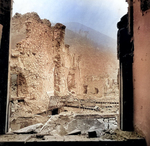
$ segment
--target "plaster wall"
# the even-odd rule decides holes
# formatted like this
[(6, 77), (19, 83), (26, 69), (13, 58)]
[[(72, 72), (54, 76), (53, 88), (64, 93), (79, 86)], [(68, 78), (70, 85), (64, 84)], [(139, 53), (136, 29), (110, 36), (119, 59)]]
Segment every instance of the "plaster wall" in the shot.
[(150, 10), (143, 12), (142, 13), (141, 6), (140, 8), (141, 3), (140, 1), (134, 0), (133, 4), (134, 12), (134, 52), (133, 71), (133, 76), (134, 96), (134, 126), (136, 130), (142, 131), (142, 133), (146, 138), (146, 139), (148, 146), (150, 146)]

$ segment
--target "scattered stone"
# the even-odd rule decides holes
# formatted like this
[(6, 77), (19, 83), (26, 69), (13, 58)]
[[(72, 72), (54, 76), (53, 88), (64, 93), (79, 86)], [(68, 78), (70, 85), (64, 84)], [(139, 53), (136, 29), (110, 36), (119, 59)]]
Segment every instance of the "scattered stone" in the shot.
[(36, 134), (36, 138), (43, 138), (45, 135), (46, 134)]
[(99, 119), (96, 119), (101, 123), (103, 123), (104, 119), (103, 121), (103, 118)]
[(96, 125), (94, 126), (92, 126), (88, 131), (88, 136), (90, 131), (90, 133), (91, 133), (95, 131), (96, 133), (96, 137), (100, 137), (102, 134), (104, 130), (105, 129), (101, 127), (97, 127)]
[(67, 134), (69, 135), (80, 135), (81, 134), (81, 130), (76, 129), (71, 132)]
[(116, 119), (114, 118), (109, 118), (109, 123), (116, 123)]
[(114, 131), (115, 130), (119, 127), (115, 124), (109, 123), (109, 129)]
[(62, 125), (58, 125), (56, 128), (57, 131), (59, 135), (63, 136), (67, 134), (67, 133), (65, 129)]
[(75, 120), (73, 120), (67, 124), (67, 132), (69, 133), (75, 129), (76, 129), (77, 125), (77, 120), (73, 119)]
[(104, 118), (104, 122), (107, 122), (108, 124), (108, 118)]
[(56, 136), (56, 137), (60, 136), (57, 131), (58, 130), (54, 130), (50, 132), (52, 136)]
[(95, 106), (94, 109), (96, 111), (100, 111), (100, 110), (99, 106)]
[(109, 123), (105, 122), (104, 123), (104, 131), (108, 130), (109, 128)]
[(42, 127), (44, 125), (42, 123), (38, 123), (38, 124), (33, 125), (20, 129), (13, 132), (13, 133), (20, 134), (25, 134), (34, 133), (38, 133), (36, 131), (37, 129)]

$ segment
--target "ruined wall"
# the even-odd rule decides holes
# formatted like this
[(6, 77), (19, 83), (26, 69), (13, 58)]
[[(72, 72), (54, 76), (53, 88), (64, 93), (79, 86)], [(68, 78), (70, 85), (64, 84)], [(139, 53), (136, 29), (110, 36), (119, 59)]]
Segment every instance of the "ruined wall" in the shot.
[[(118, 63), (115, 55), (108, 51), (106, 52), (101, 50), (101, 48), (95, 48), (90, 41), (91, 40), (85, 40), (87, 39), (81, 37), (80, 40), (73, 39), (72, 42), (70, 41), (67, 42), (73, 45), (70, 45), (70, 52), (72, 52), (79, 55), (77, 56), (79, 56), (76, 63), (79, 68), (79, 82), (80, 80), (82, 84), (79, 85), (80, 89), (80, 94), (84, 94), (86, 98), (89, 94), (91, 98), (95, 97), (100, 98), (108, 98), (104, 95), (108, 95), (109, 93), (110, 97), (115, 98), (118, 100), (118, 90), (117, 79), (118, 67)], [(83, 41), (80, 43), (81, 39)], [(115, 89), (115, 93), (114, 95), (114, 91)], [(111, 83), (112, 81), (114, 84)]]
[[(73, 58), (69, 51), (69, 46), (64, 44), (65, 26), (59, 23), (52, 27), (50, 22), (46, 19), (42, 20), (39, 17), (36, 13), (28, 13), (24, 15), (16, 14), (12, 19), (12, 31), (11, 35), (12, 39), (11, 47), (12, 45), (11, 60), (11, 96), (10, 98), (11, 102), (11, 123), (18, 129), (20, 125), (18, 122), (18, 127), (16, 126), (18, 121), (17, 119), (22, 117), (31, 118), (35, 115), (42, 113), (46, 111), (49, 103), (49, 98), (46, 92), (51, 92), (51, 95), (68, 95), (72, 88), (74, 87), (73, 82), (75, 82), (74, 76), (78, 73), (78, 68), (72, 69), (72, 60), (76, 60), (75, 54)], [(39, 121), (34, 119), (30, 121), (31, 125), (32, 123)], [(74, 63), (76, 61), (73, 61), (74, 67), (77, 67)], [(26, 126), (28, 125), (23, 124), (22, 127)]]
[(35, 12), (22, 15), (17, 13), (12, 19), (11, 38), (11, 59), (10, 63), (11, 73), (11, 84), (10, 89), (11, 95), (10, 99), (11, 103), (11, 129), (17, 129), (39, 122), (45, 122), (48, 117), (44, 115), (47, 111), (49, 103), (49, 96), (60, 96), (73, 95), (77, 98), (101, 98), (106, 96), (112, 99), (112, 97), (116, 100), (118, 100), (118, 95), (117, 72), (117, 60), (113, 61), (114, 55), (99, 50), (94, 48), (89, 42), (81, 37), (80, 41), (85, 45), (80, 45), (77, 41), (70, 46), (64, 43), (65, 30), (65, 26), (59, 23), (52, 27), (50, 21), (45, 19), (44, 20), (40, 19), (38, 15)]
[(138, 130), (143, 133), (146, 138), (148, 146), (150, 146), (150, 111), (150, 101), (149, 97), (150, 93), (150, 75), (149, 77), (150, 69), (150, 40), (150, 15), (150, 11), (148, 10), (144, 12), (144, 10), (142, 13), (141, 6), (141, 2), (139, 1), (134, 0), (133, 4), (134, 12), (134, 54), (133, 71), (133, 75), (134, 95), (134, 125), (136, 130)]
[[(83, 94), (86, 94), (91, 95), (103, 98), (111, 98), (118, 99), (119, 89), (118, 91), (118, 86), (116, 78), (114, 78), (114, 79), (108, 76), (108, 74), (104, 75), (96, 75), (90, 76), (90, 75), (85, 77), (84, 82), (84, 89), (86, 93)], [(110, 97), (107, 97), (108, 96)]]

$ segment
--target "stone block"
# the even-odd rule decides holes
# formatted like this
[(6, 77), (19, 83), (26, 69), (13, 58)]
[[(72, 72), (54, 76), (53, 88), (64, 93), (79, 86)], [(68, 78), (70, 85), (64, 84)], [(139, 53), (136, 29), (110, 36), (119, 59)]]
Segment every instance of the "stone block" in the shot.
[(34, 133), (38, 133), (36, 131), (37, 129), (42, 127), (44, 125), (41, 123), (37, 123), (39, 124), (32, 125), (18, 130), (14, 131), (14, 133), (19, 134), (23, 134)]
[(108, 118), (104, 118), (104, 122), (107, 122), (108, 124), (109, 119)]
[(102, 134), (104, 130), (102, 127), (92, 126), (88, 131), (88, 136), (90, 131), (92, 135), (93, 132), (93, 135), (95, 130), (96, 134), (96, 137), (100, 137)]
[(57, 133), (62, 136), (66, 135), (67, 133), (65, 129), (62, 125), (58, 125), (56, 128)]
[(116, 122), (116, 118), (109, 118), (109, 123), (115, 123)]
[(81, 134), (81, 130), (76, 129), (74, 130), (67, 134), (70, 135), (80, 135)]
[(105, 122), (104, 121), (104, 119), (102, 118), (100, 119), (96, 119), (101, 123)]
[(115, 124), (111, 123), (109, 123), (109, 130), (113, 130), (113, 131), (117, 129), (119, 127)]
[(68, 133), (74, 130), (75, 128), (76, 130), (77, 124), (77, 120), (71, 120), (73, 121), (69, 122), (66, 129), (67, 129)]

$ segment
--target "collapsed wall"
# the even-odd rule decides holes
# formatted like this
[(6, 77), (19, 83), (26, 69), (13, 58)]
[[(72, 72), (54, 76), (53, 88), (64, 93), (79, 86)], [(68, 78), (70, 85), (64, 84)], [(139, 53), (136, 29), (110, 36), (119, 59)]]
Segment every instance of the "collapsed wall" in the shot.
[(68, 95), (68, 93), (74, 85), (75, 75), (78, 71), (77, 72), (78, 68), (72, 70), (72, 66), (75, 66), (74, 61), (71, 61), (78, 57), (72, 56), (69, 52), (69, 46), (64, 44), (65, 26), (59, 23), (52, 27), (50, 22), (46, 19), (42, 20), (39, 17), (36, 13), (28, 13), (24, 15), (17, 14), (12, 18), (12, 22), (11, 35), (12, 40), (11, 47), (12, 45), (10, 66), (11, 70), (11, 97), (10, 99), (12, 104), (11, 117), (11, 123), (16, 124), (17, 118), (24, 117), (30, 118), (34, 115), (42, 113), (46, 111), (49, 103), (49, 97), (47, 96), (47, 92), (50, 92), (52, 96), (57, 95), (61, 96)]

